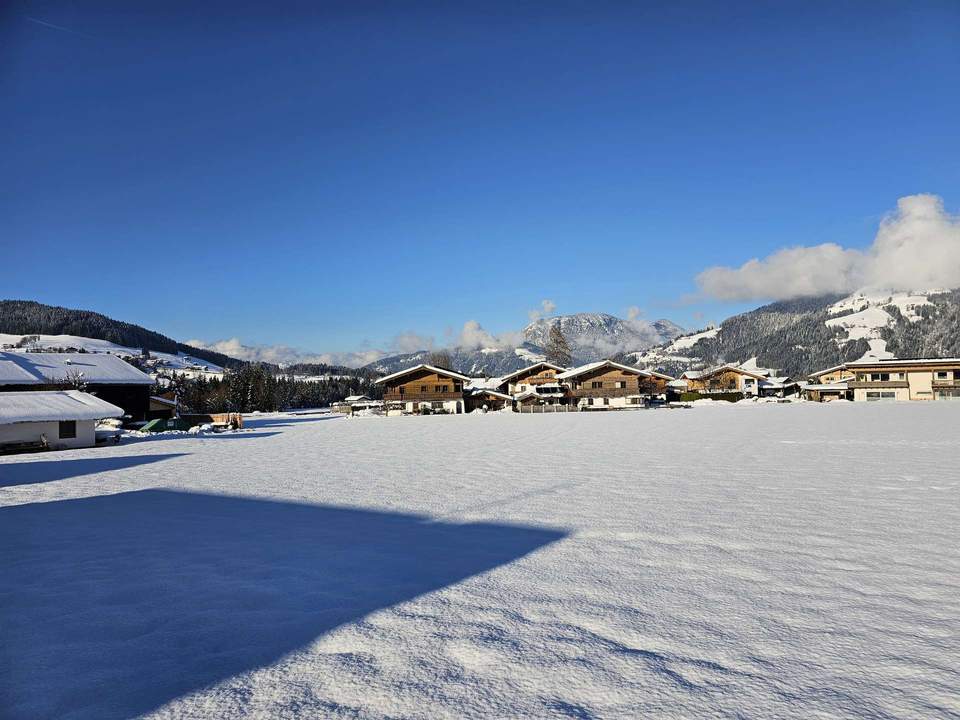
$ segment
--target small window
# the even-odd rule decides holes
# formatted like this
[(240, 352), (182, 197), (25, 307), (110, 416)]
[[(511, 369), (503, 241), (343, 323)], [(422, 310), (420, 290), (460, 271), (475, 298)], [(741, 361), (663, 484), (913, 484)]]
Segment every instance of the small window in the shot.
[(626, 381), (616, 381), (615, 386), (618, 389), (625, 389), (626, 387)]
[(72, 439), (77, 438), (76, 421), (59, 421), (59, 439)]
[(603, 387), (603, 382), (601, 381), (592, 381), (591, 385), (592, 389), (602, 389)]
[(420, 386), (420, 390), (422, 393), (426, 393), (428, 388), (428, 386), (426, 385), (422, 385)]
[(400, 395), (404, 395), (405, 388), (403, 387), (405, 386), (399, 386), (398, 390)]
[(609, 398), (605, 398), (607, 397), (603, 398), (603, 405), (608, 406), (610, 403)]
[(948, 379), (948, 372), (944, 371), (939, 371), (935, 374), (937, 375), (937, 379), (941, 380), (945, 380)]
[(588, 405), (592, 406), (594, 403), (594, 399), (592, 398), (587, 398), (587, 405)]

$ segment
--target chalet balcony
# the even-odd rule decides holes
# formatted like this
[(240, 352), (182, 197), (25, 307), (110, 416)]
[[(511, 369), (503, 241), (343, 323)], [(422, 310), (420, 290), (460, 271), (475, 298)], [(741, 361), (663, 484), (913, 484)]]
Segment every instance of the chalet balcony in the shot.
[(402, 394), (395, 392), (385, 392), (383, 398), (385, 402), (419, 402), (442, 401), (463, 400), (463, 392), (431, 392), (415, 392)]
[(934, 387), (951, 388), (956, 387), (960, 388), (960, 378), (938, 378), (934, 377), (932, 383)]
[(884, 389), (909, 388), (909, 383), (905, 380), (869, 381), (863, 381), (849, 380), (847, 383), (849, 389)]

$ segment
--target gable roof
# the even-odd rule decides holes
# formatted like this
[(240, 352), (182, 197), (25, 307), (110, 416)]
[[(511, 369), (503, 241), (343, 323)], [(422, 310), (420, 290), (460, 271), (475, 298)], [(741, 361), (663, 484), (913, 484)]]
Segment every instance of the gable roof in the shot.
[(528, 372), (536, 368), (541, 366), (553, 369), (563, 373), (567, 368), (545, 361), (541, 361), (532, 364), (513, 372), (499, 378), (501, 384), (508, 381), (513, 378)]
[(344, 398), (344, 402), (355, 402), (372, 399), (365, 395), (352, 395)]
[(623, 370), (637, 375), (651, 377), (654, 373), (618, 363), (611, 360), (602, 360), (577, 367), (557, 375), (557, 379), (569, 379), (592, 371), (604, 367), (611, 367)]
[(838, 371), (847, 370), (847, 364), (841, 364), (826, 369), (811, 373), (809, 377), (819, 377), (823, 375)]
[(685, 371), (681, 376), (682, 379), (701, 379), (709, 377), (725, 371), (730, 371), (741, 374), (760, 380), (765, 380), (769, 376), (751, 370), (747, 370), (739, 366), (730, 364), (723, 364), (715, 367), (700, 371)]
[(461, 380), (466, 382), (472, 379), (457, 372), (425, 364), (420, 364), (383, 377), (376, 380), (374, 384), (380, 384), (418, 371), (425, 370), (444, 376)]
[(473, 397), (481, 395), (491, 395), (506, 400), (513, 400), (513, 396), (488, 388), (473, 388), (469, 390), (469, 395)]
[(151, 377), (118, 357), (104, 353), (24, 353), (0, 352), (0, 385), (45, 385), (59, 382), (76, 373), (82, 373), (84, 381), (91, 384), (153, 385), (154, 381)]
[(123, 409), (90, 394), (74, 390), (65, 391), (25, 391), (0, 393), (0, 425), (4, 425), (22, 422), (50, 422), (63, 421), (98, 420), (110, 417), (122, 417), (124, 413)]

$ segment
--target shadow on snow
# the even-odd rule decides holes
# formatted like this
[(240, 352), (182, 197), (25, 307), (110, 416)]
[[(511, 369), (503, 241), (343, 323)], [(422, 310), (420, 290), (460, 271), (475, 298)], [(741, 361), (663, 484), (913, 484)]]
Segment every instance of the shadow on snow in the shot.
[(297, 424), (310, 423), (341, 418), (346, 417), (338, 414), (330, 414), (321, 416), (303, 417), (268, 417), (244, 416), (244, 426), (248, 428), (260, 429), (261, 428), (293, 426)]
[(25, 462), (0, 464), (0, 487), (10, 487), (29, 484), (51, 482), (90, 474), (107, 472), (156, 462), (185, 455), (185, 453), (169, 453), (167, 454), (149, 454), (126, 456), (109, 456), (73, 459), (40, 460)]
[(7, 718), (125, 718), (150, 711), (171, 700), (242, 672), (265, 666), (340, 625), (509, 563), (566, 535), (553, 529), (495, 524), (453, 524), (413, 515), (159, 490), (149, 490), (89, 498), (0, 508), (0, 693)]

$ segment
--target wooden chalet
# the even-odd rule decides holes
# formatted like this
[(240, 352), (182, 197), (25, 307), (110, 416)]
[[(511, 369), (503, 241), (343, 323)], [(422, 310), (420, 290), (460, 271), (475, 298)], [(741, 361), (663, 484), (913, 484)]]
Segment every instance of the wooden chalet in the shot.
[(663, 374), (644, 370), (607, 360), (603, 360), (578, 367), (558, 374), (557, 379), (568, 385), (570, 401), (582, 410), (599, 410), (637, 408), (643, 406), (646, 398), (666, 393), (667, 385), (673, 378)]
[(542, 404), (565, 404), (569, 398), (566, 385), (557, 379), (559, 374), (565, 372), (566, 368), (548, 362), (542, 361), (523, 368), (500, 378), (497, 390), (516, 398), (522, 395), (531, 402), (538, 402)]
[(381, 384), (384, 388), (383, 402), (388, 414), (432, 412), (440, 411), (453, 414), (459, 414), (465, 412), (464, 386), (471, 378), (454, 371), (425, 364), (420, 364), (376, 380), (376, 384)]
[(702, 371), (687, 371), (682, 374), (680, 379), (686, 381), (686, 391), (704, 394), (739, 393), (745, 395), (759, 395), (760, 382), (766, 380), (767, 376), (760, 372), (745, 369), (735, 365), (722, 365), (717, 367)]

